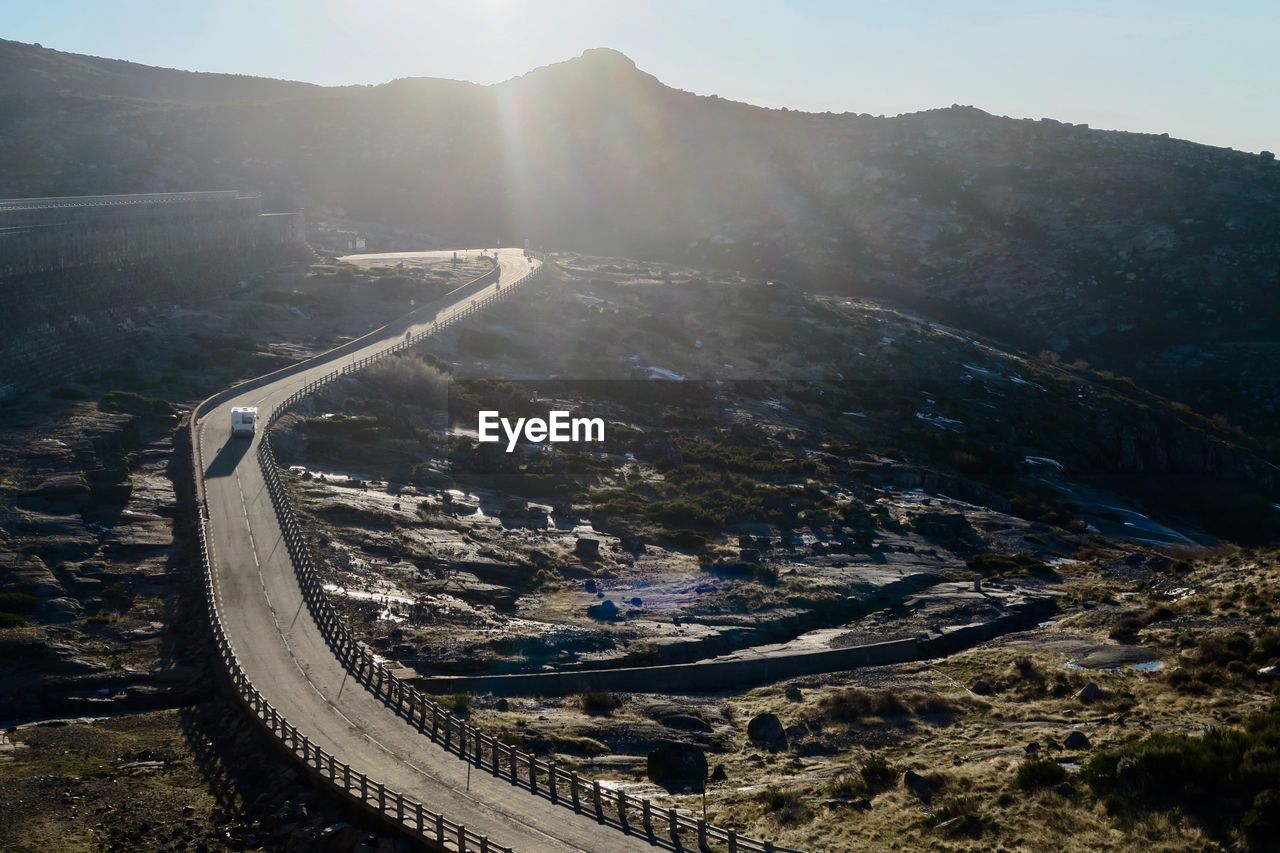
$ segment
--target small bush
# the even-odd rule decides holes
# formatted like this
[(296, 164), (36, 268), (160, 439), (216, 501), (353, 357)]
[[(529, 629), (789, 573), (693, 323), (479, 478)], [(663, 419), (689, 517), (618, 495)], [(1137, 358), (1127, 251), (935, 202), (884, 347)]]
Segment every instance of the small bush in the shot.
[(958, 711), (959, 707), (954, 701), (938, 695), (912, 692), (900, 693), (852, 688), (846, 689), (824, 696), (817, 702), (825, 715), (836, 721), (850, 723), (873, 717), (889, 718), (929, 714), (950, 714)]
[(986, 576), (1038, 574), (1043, 575), (1052, 574), (1052, 569), (1041, 560), (1025, 552), (1006, 554), (995, 552), (975, 555), (967, 560), (966, 565), (968, 569)]
[(823, 697), (819, 700), (819, 707), (832, 719), (842, 722), (855, 722), (870, 717), (891, 717), (906, 716), (910, 710), (897, 694), (886, 691), (875, 691), (856, 688), (849, 688)]
[(1251, 807), (1242, 820), (1241, 829), (1251, 846), (1261, 849), (1265, 849), (1280, 837), (1280, 789), (1270, 788), (1259, 793), (1253, 800)]
[(111, 390), (106, 393), (100, 403), (100, 408), (106, 411), (113, 411), (155, 416), (165, 416), (173, 414), (173, 406), (165, 400), (145, 396), (131, 391), (119, 390)]
[(12, 613), (0, 612), (0, 629), (9, 628), (16, 628), (26, 626), (26, 621), (21, 617)]
[(794, 825), (806, 822), (812, 818), (812, 811), (798, 792), (794, 790), (775, 787), (770, 787), (757, 795), (757, 800), (762, 803), (767, 811), (773, 814), (776, 821), (781, 825)]
[(827, 787), (828, 796), (837, 799), (854, 799), (864, 796), (867, 792), (867, 787), (862, 779), (852, 773), (842, 773), (834, 778)]
[(1015, 778), (1016, 785), (1023, 790), (1035, 790), (1051, 787), (1066, 781), (1068, 775), (1066, 769), (1052, 760), (1043, 758), (1032, 758), (1024, 761), (1018, 768)]
[(472, 700), (470, 694), (462, 693), (454, 695), (444, 703), (448, 709), (457, 717), (465, 719), (471, 716)]
[(1139, 631), (1145, 626), (1144, 620), (1135, 615), (1127, 615), (1120, 618), (1109, 635), (1111, 639), (1124, 642), (1136, 642)]
[(38, 602), (37, 598), (26, 593), (14, 592), (0, 592), (0, 612), (7, 613), (20, 613), (32, 610)]
[(751, 579), (768, 586), (776, 586), (779, 581), (779, 574), (776, 566), (761, 564), (750, 564), (739, 562), (715, 562), (702, 564), (702, 569), (722, 577)]
[(1029, 657), (1023, 656), (1015, 660), (1013, 664), (1014, 671), (1020, 678), (1030, 681), (1043, 681), (1044, 677), (1038, 668), (1034, 660)]
[(621, 699), (611, 692), (588, 690), (579, 695), (580, 708), (586, 713), (592, 715), (602, 715), (607, 716), (622, 705)]
[(892, 785), (896, 777), (896, 771), (881, 755), (873, 755), (861, 764), (859, 771), (862, 778), (868, 788), (873, 791), (882, 790)]
[(697, 551), (704, 549), (708, 543), (707, 537), (695, 531), (684, 529), (680, 529), (663, 533), (663, 539), (678, 548)]
[(972, 796), (949, 796), (934, 809), (933, 818), (936, 823), (943, 823), (956, 818), (963, 818), (962, 825), (957, 831), (963, 832), (967, 829), (971, 830), (980, 827), (979, 799)]

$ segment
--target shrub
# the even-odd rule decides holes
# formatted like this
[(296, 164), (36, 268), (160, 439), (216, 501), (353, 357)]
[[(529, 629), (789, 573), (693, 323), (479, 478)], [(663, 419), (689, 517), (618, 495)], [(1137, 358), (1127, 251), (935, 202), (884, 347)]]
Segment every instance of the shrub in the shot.
[(25, 626), (27, 622), (21, 617), (12, 613), (0, 612), (0, 629), (7, 628), (16, 628)]
[(580, 707), (585, 713), (593, 715), (608, 715), (621, 706), (622, 702), (620, 698), (612, 693), (605, 691), (586, 690), (579, 697)]
[(437, 367), (415, 356), (406, 355), (388, 358), (373, 364), (365, 373), (365, 378), (386, 397), (399, 402), (442, 409), (446, 406), (449, 377)]
[(1033, 659), (1026, 656), (1018, 657), (1014, 662), (1013, 667), (1018, 676), (1027, 680), (1043, 680), (1043, 676), (1040, 672)]
[(859, 771), (862, 778), (868, 788), (874, 791), (886, 788), (893, 784), (896, 777), (896, 771), (881, 755), (873, 755), (861, 764)]
[(1212, 831), (1222, 833), (1237, 825), (1251, 838), (1273, 838), (1275, 806), (1280, 788), (1280, 702), (1250, 716), (1242, 728), (1217, 728), (1200, 735), (1158, 733), (1091, 757), (1084, 767), (1084, 778), (1097, 795), (1107, 798), (1114, 808), (1153, 809), (1177, 808), (1197, 817)]
[(105, 394), (100, 403), (100, 408), (106, 411), (116, 411), (143, 415), (162, 416), (173, 414), (173, 406), (165, 400), (145, 396), (134, 392), (116, 389), (109, 391)]
[(935, 825), (958, 819), (956, 824), (951, 824), (949, 830), (951, 834), (975, 836), (982, 832), (982, 821), (979, 808), (979, 799), (971, 796), (949, 796), (934, 809), (932, 819)]
[(37, 598), (25, 593), (15, 592), (0, 592), (0, 612), (13, 614), (30, 611), (37, 605)]
[(683, 529), (666, 532), (663, 537), (666, 541), (679, 548), (698, 551), (706, 548), (708, 540), (705, 536), (695, 531)]
[(1051, 787), (1066, 781), (1068, 775), (1066, 769), (1052, 760), (1043, 758), (1031, 758), (1024, 761), (1018, 768), (1015, 778), (1016, 785), (1023, 790), (1035, 790)]
[(792, 825), (806, 822), (812, 818), (812, 811), (798, 792), (792, 789), (784, 789), (772, 786), (757, 794), (757, 800), (764, 805), (765, 809), (774, 815), (776, 821), (782, 825)]
[(867, 792), (867, 788), (862, 779), (852, 773), (842, 773), (834, 778), (828, 786), (827, 791), (828, 796), (838, 799), (852, 799), (863, 796)]
[(889, 718), (925, 714), (953, 713), (959, 709), (953, 701), (939, 695), (912, 692), (900, 693), (852, 688), (823, 696), (819, 701), (819, 706), (826, 715), (836, 721), (850, 723), (871, 717)]
[(1241, 823), (1241, 830), (1251, 845), (1262, 850), (1280, 838), (1280, 790), (1271, 787), (1255, 796), (1250, 809), (1245, 815)]
[(752, 579), (767, 586), (776, 586), (779, 581), (779, 573), (775, 566), (760, 564), (749, 564), (741, 562), (727, 561), (703, 563), (702, 569), (720, 576), (733, 578)]
[(833, 719), (843, 722), (855, 722), (868, 717), (887, 717), (904, 716), (909, 713), (908, 708), (896, 694), (885, 691), (874, 691), (855, 688), (849, 688), (823, 697), (819, 701), (820, 708)]
[(1109, 635), (1111, 639), (1127, 642), (1135, 642), (1138, 634), (1145, 624), (1142, 619), (1134, 615), (1126, 615), (1117, 620), (1116, 625)]
[(1029, 554), (1020, 552), (1015, 554), (988, 553), (975, 555), (966, 561), (966, 568), (985, 576), (1035, 574), (1051, 574), (1052, 570), (1042, 561)]
[(470, 694), (460, 693), (451, 697), (444, 703), (448, 709), (457, 717), (465, 719), (471, 715), (472, 698)]

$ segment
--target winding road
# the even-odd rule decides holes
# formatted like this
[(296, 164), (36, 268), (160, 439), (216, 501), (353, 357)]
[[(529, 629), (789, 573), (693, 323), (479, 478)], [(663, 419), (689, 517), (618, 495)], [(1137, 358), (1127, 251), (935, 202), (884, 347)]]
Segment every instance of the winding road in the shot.
[[(498, 253), (499, 282), (467, 285), (352, 344), (292, 368), (265, 384), (253, 383), (205, 415), (198, 425), (215, 595), (229, 640), (248, 678), (275, 708), (315, 744), (376, 779), (498, 843), (519, 851), (624, 850), (650, 847), (645, 839), (627, 835), (481, 772), (469, 774), (467, 764), (423, 736), (352, 678), (330, 649), (305, 604), (263, 478), (256, 451), (263, 430), (250, 440), (230, 438), (230, 409), (234, 406), (257, 406), (263, 416), (305, 384), (329, 373), (346, 361), (370, 356), (458, 313), (529, 272), (540, 262), (526, 259), (520, 250), (503, 250)], [(384, 259), (450, 257), (450, 251), (379, 256)]]

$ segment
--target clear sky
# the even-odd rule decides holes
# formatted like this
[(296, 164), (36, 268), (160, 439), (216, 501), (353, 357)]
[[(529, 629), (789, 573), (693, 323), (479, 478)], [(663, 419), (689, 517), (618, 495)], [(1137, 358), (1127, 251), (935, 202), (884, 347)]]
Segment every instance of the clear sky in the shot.
[(404, 76), (448, 77), (490, 84), (599, 46), (616, 48), (671, 86), (767, 106), (891, 115), (959, 103), (1014, 117), (1050, 117), (1107, 128), (1154, 132), (1245, 150), (1280, 149), (1280, 3), (1239, 0), (1109, 0), (954, 0), (950, 2), (778, 0), (261, 0), (0, 0), (0, 36), (64, 50), (193, 70), (232, 72), (332, 84), (381, 82)]

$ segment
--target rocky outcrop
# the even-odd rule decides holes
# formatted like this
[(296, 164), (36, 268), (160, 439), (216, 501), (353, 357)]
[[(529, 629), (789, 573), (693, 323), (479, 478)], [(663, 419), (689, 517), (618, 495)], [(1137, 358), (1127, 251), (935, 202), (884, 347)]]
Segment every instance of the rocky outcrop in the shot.
[(647, 758), (647, 775), (650, 781), (661, 786), (671, 793), (702, 791), (707, 778), (708, 764), (705, 751), (696, 746), (675, 742), (660, 746), (649, 752)]

